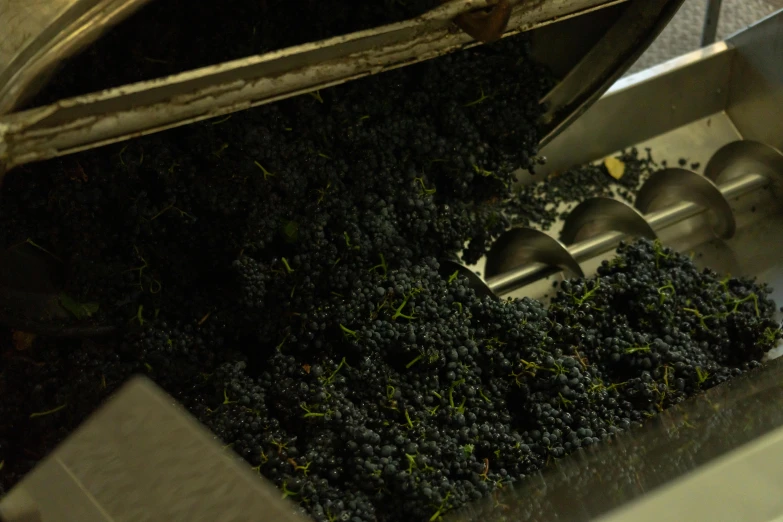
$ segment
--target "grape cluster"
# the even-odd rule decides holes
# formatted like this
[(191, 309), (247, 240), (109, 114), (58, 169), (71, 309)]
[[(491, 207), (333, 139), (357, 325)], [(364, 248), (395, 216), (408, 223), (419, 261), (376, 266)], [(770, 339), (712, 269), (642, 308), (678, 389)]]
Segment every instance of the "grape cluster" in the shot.
[[(774, 361), (762, 370), (749, 372), (733, 382), (731, 386), (713, 390), (709, 394), (694, 397), (686, 404), (671, 407), (640, 429), (617, 435), (609, 448), (599, 445), (582, 450), (579, 456), (519, 483), (496, 491), (482, 501), (471, 503), (452, 515), (451, 520), (462, 522), (476, 521), (503, 522), (510, 520), (529, 522), (551, 519), (556, 514), (567, 516), (576, 509), (593, 518), (600, 516), (619, 504), (628, 502), (666, 484), (676, 477), (707, 463), (717, 454), (750, 442), (778, 424), (782, 399), (775, 391), (781, 361)], [(562, 498), (568, 498), (569, 502), (564, 505)]]

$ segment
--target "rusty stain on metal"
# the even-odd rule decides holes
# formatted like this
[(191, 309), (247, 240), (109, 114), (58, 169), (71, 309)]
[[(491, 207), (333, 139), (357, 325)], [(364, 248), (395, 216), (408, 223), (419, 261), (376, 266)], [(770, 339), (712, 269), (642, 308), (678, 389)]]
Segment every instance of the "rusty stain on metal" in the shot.
[[(462, 30), (478, 41), (488, 43), (500, 39), (507, 28), (511, 13), (512, 8), (509, 0), (494, 0), (488, 7), (484, 9), (461, 14), (454, 19), (454, 23)], [(439, 0), (443, 3), (452, 1), (454, 0)]]

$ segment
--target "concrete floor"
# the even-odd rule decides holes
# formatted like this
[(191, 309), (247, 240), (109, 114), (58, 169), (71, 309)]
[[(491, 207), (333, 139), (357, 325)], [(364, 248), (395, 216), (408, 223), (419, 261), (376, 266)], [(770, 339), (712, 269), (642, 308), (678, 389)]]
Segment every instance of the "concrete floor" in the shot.
[[(646, 52), (628, 72), (629, 74), (649, 67), (696, 49), (700, 46), (701, 34), (707, 4), (707, 0), (686, 0), (679, 12), (657, 39)], [(783, 9), (783, 0), (723, 0), (718, 30), (718, 39), (722, 39), (737, 31), (742, 29), (779, 9)]]

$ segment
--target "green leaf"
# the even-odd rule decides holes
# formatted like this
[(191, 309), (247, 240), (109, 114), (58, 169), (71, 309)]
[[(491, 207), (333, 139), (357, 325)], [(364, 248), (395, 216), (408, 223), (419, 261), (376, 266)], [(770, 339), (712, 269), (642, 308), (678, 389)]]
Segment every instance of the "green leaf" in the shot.
[(90, 302), (82, 303), (75, 300), (66, 294), (62, 293), (59, 297), (59, 301), (62, 307), (78, 319), (83, 320), (91, 317), (99, 310), (99, 304)]
[(288, 221), (283, 227), (282, 231), (285, 237), (286, 241), (293, 242), (297, 240), (298, 236), (299, 224), (294, 221)]

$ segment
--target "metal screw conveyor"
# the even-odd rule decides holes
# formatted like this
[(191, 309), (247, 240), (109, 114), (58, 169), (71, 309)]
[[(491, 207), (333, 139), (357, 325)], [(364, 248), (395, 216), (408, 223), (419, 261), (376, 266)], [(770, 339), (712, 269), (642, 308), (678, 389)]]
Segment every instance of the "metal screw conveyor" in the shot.
[[(517, 226), (499, 237), (484, 260), (472, 267), (445, 261), (443, 271), (465, 273), (478, 293), (498, 298), (525, 296), (545, 299), (554, 279), (590, 276), (622, 240), (645, 236), (692, 255), (698, 264), (735, 275), (756, 276), (775, 287), (774, 300), (783, 303), (783, 261), (776, 247), (783, 242), (783, 120), (782, 11), (731, 37), (624, 79), (623, 74), (672, 18), (683, 0), (451, 0), (413, 19), (63, 100), (48, 105), (19, 110), (63, 63), (144, 5), (145, 0), (54, 0), (40, 3), (0, 0), (0, 23), (6, 26), (0, 49), (0, 173), (29, 162), (40, 161), (227, 114), (428, 59), (524, 31), (531, 32), (534, 55), (557, 73), (558, 82), (544, 98), (542, 154), (549, 159), (544, 174), (599, 160), (631, 147), (650, 148), (661, 158), (688, 158), (703, 165), (701, 169), (669, 168), (655, 172), (640, 187), (633, 205), (611, 197), (590, 198), (571, 210), (549, 231)], [(570, 456), (551, 469), (443, 519), (455, 521), (542, 520), (532, 513), (550, 512), (549, 520), (741, 520), (749, 522), (775, 520), (783, 514), (783, 500), (767, 486), (776, 484), (783, 425), (780, 359), (665, 412), (647, 428)], [(148, 380), (133, 380), (0, 501), (0, 518), (6, 522), (68, 520), (134, 520), (129, 497), (142, 498), (165, 520), (249, 520), (247, 513), (262, 514), (262, 520), (302, 520), (291, 507), (213, 443), (203, 429)], [(555, 50), (543, 44), (556, 36), (566, 43)], [(224, 497), (203, 496), (202, 491), (223, 491)], [(520, 184), (530, 177), (520, 172)]]

